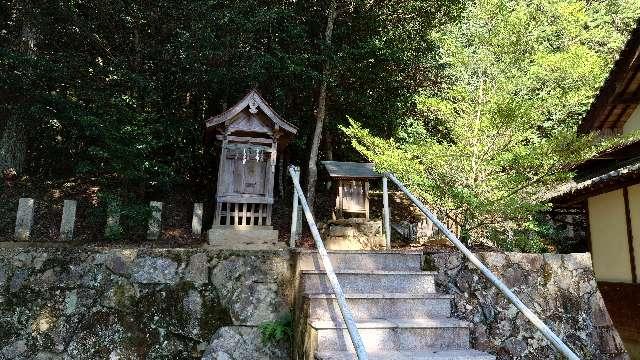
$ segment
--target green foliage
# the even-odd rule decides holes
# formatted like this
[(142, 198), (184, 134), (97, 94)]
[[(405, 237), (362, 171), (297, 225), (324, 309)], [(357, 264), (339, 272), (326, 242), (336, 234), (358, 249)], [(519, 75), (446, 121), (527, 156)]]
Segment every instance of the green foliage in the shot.
[(291, 341), (293, 334), (293, 326), (291, 313), (284, 313), (279, 320), (264, 322), (258, 326), (261, 334), (261, 340), (264, 345), (275, 344), (284, 341)]
[(105, 239), (109, 241), (114, 241), (121, 240), (125, 233), (133, 238), (141, 236), (146, 233), (154, 208), (150, 207), (148, 203), (142, 202), (132, 194), (123, 193), (119, 194), (108, 192), (101, 192), (98, 194), (99, 206), (92, 211), (89, 216), (94, 224), (100, 225), (108, 216), (108, 214), (116, 213), (120, 213), (120, 221), (116, 224), (105, 224)]
[[(114, 187), (167, 186), (179, 181), (202, 180), (214, 172), (210, 167), (213, 162), (203, 144), (204, 120), (232, 105), (253, 87), (257, 87), (280, 114), (300, 127), (300, 134), (292, 145), (293, 160), (301, 160), (313, 125), (314, 95), (322, 74), (322, 65), (327, 59), (331, 65), (329, 84), (329, 132), (348, 112), (366, 120), (368, 126), (391, 134), (396, 128), (387, 119), (412, 112), (414, 94), (425, 82), (434, 81), (438, 67), (436, 46), (429, 36), (431, 30), (452, 18), (458, 11), (460, 0), (439, 1), (425, 0), (372, 2), (360, 0), (341, 4), (335, 26), (333, 46), (327, 49), (322, 40), (326, 18), (326, 3), (317, 1), (205, 0), (168, 2), (159, 7), (154, 3), (132, 3), (110, 0), (93, 3), (70, 1), (33, 3), (15, 0), (0, 3), (0, 111), (0, 136), (5, 115), (19, 116), (27, 124), (28, 168), (29, 175), (78, 175), (108, 180)], [(34, 48), (27, 52), (24, 42), (25, 31), (34, 34)]]
[(508, 231), (500, 231), (494, 228), (489, 234), (489, 239), (499, 247), (506, 251), (510, 251), (534, 253), (541, 253), (548, 252), (552, 247), (561, 242), (565, 233), (539, 214), (534, 214), (530, 219), (525, 221), (517, 227)]
[[(120, 201), (118, 197), (112, 194), (106, 193), (101, 193), (98, 197), (103, 205), (102, 208), (104, 211), (100, 213), (106, 218), (111, 214), (121, 213), (122, 209)], [(107, 223), (105, 227), (105, 236), (106, 240), (112, 241), (116, 241), (121, 239), (123, 235), (124, 231), (122, 225), (119, 221), (116, 223)]]
[[(542, 231), (533, 216), (548, 207), (544, 195), (571, 178), (571, 167), (616, 142), (627, 141), (620, 139), (597, 143), (592, 136), (577, 137), (575, 129), (612, 64), (613, 56), (622, 44), (633, 19), (640, 16), (640, 2), (602, 0), (591, 4), (575, 0), (537, 0), (533, 2), (520, 0), (490, 0), (470, 3), (459, 22), (444, 27), (432, 35), (442, 49), (442, 58), (446, 68), (441, 86), (427, 86), (416, 98), (421, 124), (414, 116), (390, 139), (380, 138), (354, 120), (345, 130), (355, 148), (375, 163), (378, 169), (393, 172), (438, 212), (454, 219), (461, 226), (461, 239), (496, 240), (496, 233), (507, 239), (498, 243), (508, 249), (539, 251), (544, 249)], [(618, 9), (614, 4), (625, 5)]]

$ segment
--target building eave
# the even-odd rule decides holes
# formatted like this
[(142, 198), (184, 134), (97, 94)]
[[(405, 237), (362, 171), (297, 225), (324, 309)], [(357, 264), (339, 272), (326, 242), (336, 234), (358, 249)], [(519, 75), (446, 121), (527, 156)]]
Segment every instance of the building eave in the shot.
[(584, 134), (596, 131), (606, 134), (616, 134), (621, 132), (624, 125), (640, 102), (640, 18), (609, 74), (589, 108), (578, 128), (578, 132)]

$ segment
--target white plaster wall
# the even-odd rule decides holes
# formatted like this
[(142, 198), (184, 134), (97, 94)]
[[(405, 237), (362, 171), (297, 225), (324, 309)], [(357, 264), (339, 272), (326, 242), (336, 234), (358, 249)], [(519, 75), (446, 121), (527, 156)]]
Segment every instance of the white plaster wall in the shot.
[(597, 280), (601, 281), (622, 282), (631, 282), (632, 278), (628, 245), (623, 190), (620, 189), (589, 198), (588, 202), (591, 239), (591, 249), (593, 265)]
[(638, 106), (629, 118), (625, 124), (623, 128), (623, 134), (626, 134), (632, 132), (632, 131), (640, 129), (640, 106)]

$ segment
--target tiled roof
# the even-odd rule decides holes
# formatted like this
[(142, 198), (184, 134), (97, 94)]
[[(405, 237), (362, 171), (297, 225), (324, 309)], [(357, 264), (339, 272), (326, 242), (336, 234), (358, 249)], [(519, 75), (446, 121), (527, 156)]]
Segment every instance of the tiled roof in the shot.
[(582, 196), (599, 193), (598, 191), (619, 183), (623, 183), (631, 180), (640, 179), (640, 160), (598, 176), (579, 182), (572, 181), (565, 184), (546, 196), (546, 199), (555, 203), (563, 202), (567, 200), (576, 201)]

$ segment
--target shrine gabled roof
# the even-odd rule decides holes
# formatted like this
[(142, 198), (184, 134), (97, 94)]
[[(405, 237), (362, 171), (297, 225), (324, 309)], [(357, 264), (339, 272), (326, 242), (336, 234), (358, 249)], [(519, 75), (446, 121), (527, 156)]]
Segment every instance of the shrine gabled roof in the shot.
[(254, 111), (259, 108), (267, 117), (281, 128), (293, 134), (297, 134), (298, 128), (285, 120), (278, 114), (275, 111), (255, 89), (252, 89), (245, 97), (232, 107), (226, 110), (222, 113), (216, 116), (209, 118), (206, 122), (206, 127), (208, 128), (213, 127), (233, 118), (245, 109), (249, 108), (250, 111)]
[(382, 177), (382, 175), (374, 170), (374, 165), (370, 163), (346, 162), (330, 161), (323, 161), (321, 162), (328, 172), (330, 177), (344, 179), (377, 179)]

